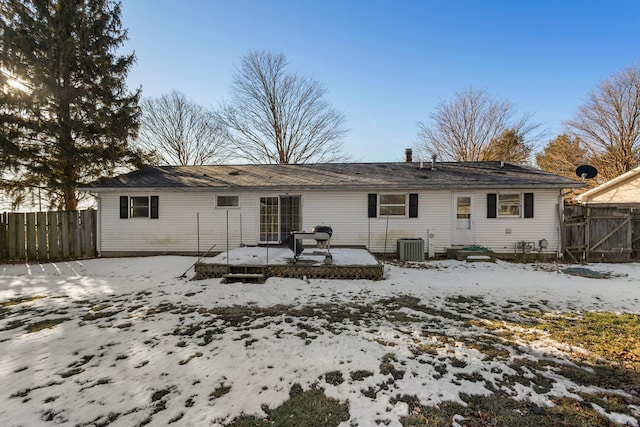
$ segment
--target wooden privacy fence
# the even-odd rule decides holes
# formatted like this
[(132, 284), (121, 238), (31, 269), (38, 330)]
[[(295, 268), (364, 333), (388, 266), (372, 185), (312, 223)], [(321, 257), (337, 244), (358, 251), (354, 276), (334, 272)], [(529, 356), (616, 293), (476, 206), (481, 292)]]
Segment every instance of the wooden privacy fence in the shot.
[(83, 211), (60, 211), (17, 213), (0, 213), (0, 260), (16, 261), (21, 260), (36, 260), (41, 261), (93, 257), (96, 253), (96, 210), (85, 210)]
[(637, 208), (625, 207), (609, 207), (565, 206), (564, 211), (563, 244), (565, 254), (575, 261), (602, 262), (626, 262), (640, 259), (640, 212)]

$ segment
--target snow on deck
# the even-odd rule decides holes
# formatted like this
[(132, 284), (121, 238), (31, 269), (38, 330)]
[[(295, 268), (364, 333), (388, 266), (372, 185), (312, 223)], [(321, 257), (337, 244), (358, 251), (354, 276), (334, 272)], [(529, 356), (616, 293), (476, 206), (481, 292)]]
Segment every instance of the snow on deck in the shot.
[[(281, 265), (292, 264), (293, 258), (293, 252), (287, 248), (277, 247), (273, 248), (267, 247), (243, 247), (241, 248), (233, 249), (228, 252), (224, 252), (214, 257), (203, 259), (201, 263), (222, 264), (239, 265), (266, 265), (279, 264)], [(339, 266), (374, 266), (379, 264), (376, 258), (365, 249), (353, 248), (332, 248), (330, 251), (333, 257), (332, 265)], [(327, 251), (322, 249), (314, 248), (306, 248), (299, 258), (299, 262), (308, 261), (316, 261), (316, 265), (322, 265)]]

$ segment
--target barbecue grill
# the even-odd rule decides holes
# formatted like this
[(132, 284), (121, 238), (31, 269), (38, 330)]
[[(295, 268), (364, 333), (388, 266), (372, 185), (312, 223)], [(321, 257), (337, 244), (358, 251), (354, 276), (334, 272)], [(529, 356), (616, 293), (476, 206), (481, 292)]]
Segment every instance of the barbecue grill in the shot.
[(316, 248), (325, 249), (325, 264), (332, 264), (332, 256), (330, 252), (330, 241), (333, 231), (330, 226), (322, 225), (318, 225), (313, 227), (310, 232), (302, 231), (293, 231), (282, 243), (288, 247), (294, 252), (293, 263), (295, 264), (305, 248), (302, 240), (316, 240)]

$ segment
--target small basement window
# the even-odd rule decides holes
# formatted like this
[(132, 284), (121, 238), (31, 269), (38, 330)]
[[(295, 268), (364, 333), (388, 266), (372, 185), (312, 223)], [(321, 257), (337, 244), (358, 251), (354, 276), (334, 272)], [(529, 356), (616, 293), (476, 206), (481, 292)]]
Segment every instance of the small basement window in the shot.
[(220, 195), (216, 197), (216, 207), (221, 208), (226, 208), (239, 207), (239, 197), (236, 195)]

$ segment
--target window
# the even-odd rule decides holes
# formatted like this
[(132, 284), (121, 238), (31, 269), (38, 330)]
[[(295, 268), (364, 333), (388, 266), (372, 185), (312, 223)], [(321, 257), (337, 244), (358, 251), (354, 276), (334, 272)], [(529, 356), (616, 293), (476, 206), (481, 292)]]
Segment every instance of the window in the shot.
[(534, 193), (503, 193), (501, 194), (491, 193), (487, 195), (487, 218), (534, 218)]
[(158, 196), (120, 196), (120, 219), (135, 218), (146, 218), (157, 219), (159, 211), (159, 200)]
[(368, 210), (367, 214), (369, 218), (374, 218), (378, 216), (382, 217), (391, 216), (407, 216), (407, 211), (409, 218), (418, 218), (418, 194), (414, 193), (410, 194), (385, 194), (379, 195), (375, 193), (368, 194)]
[(239, 207), (239, 197), (236, 195), (221, 195), (216, 197), (216, 207), (221, 208), (235, 208)]
[(380, 216), (406, 216), (406, 194), (381, 194), (379, 197), (379, 208)]
[(129, 218), (149, 218), (149, 197), (130, 197), (130, 213)]
[(520, 217), (521, 207), (521, 195), (518, 193), (508, 193), (504, 194), (498, 194), (498, 217)]

